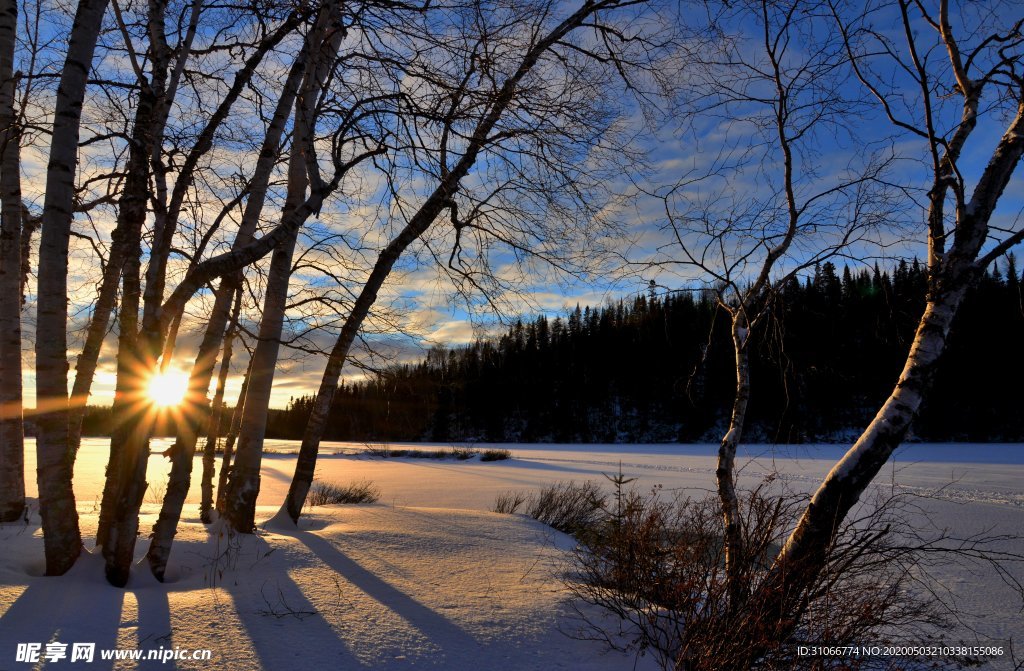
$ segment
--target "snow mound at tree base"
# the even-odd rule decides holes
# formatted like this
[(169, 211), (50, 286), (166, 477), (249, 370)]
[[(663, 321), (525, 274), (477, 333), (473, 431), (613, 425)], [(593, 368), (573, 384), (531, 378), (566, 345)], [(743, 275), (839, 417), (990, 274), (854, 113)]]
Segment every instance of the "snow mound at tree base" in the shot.
[[(32, 667), (15, 661), (17, 643), (71, 643), (96, 642), (97, 659), (89, 668), (288, 670), (300, 668), (325, 669), (567, 669), (596, 670), (631, 667), (634, 660), (603, 652), (598, 644), (569, 638), (574, 626), (559, 577), (570, 539), (526, 518), (482, 512), (370, 505), (320, 507), (304, 516), (294, 531), (280, 524), (251, 536), (232, 535), (216, 524), (207, 529), (192, 515), (182, 521), (165, 584), (153, 579), (143, 558), (149, 539), (140, 539), (135, 570), (125, 591), (105, 584), (99, 550), (87, 553), (68, 575), (57, 578), (34, 577), (29, 570), (43, 555), (38, 525), (0, 525), (0, 669)], [(211, 649), (212, 661), (100, 661), (100, 649)], [(140, 529), (151, 529), (158, 507), (147, 504)], [(82, 510), (84, 533), (95, 527), (95, 514)], [(81, 668), (83, 663), (62, 661), (43, 668)], [(260, 509), (263, 520), (276, 510)]]

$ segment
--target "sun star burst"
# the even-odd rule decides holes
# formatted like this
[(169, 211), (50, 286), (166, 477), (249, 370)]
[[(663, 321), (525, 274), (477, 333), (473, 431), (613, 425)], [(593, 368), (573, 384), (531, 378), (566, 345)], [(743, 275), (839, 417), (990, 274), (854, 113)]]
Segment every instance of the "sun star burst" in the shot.
[(179, 405), (184, 398), (188, 385), (188, 375), (181, 371), (167, 370), (156, 374), (151, 378), (148, 389), (148, 394), (153, 403), (159, 407), (170, 407)]

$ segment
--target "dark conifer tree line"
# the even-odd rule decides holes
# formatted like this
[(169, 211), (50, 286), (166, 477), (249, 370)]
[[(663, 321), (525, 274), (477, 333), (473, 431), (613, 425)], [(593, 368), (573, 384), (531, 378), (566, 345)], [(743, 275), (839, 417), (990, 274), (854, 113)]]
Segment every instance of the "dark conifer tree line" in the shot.
[[(660, 296), (642, 296), (597, 308), (579, 307), (563, 317), (516, 321), (503, 336), (452, 349), (434, 349), (420, 363), (395, 366), (373, 379), (343, 384), (334, 405), (329, 438), (340, 440), (396, 440), (534, 442), (632, 442), (717, 440), (726, 421), (734, 389), (732, 352), (727, 323), (707, 295), (681, 292)], [(752, 362), (753, 388), (750, 440), (781, 442), (841, 440), (865, 426), (898, 377), (924, 304), (925, 270), (916, 262), (900, 262), (893, 270), (836, 268), (832, 263), (821, 264), (807, 280), (793, 280), (784, 288)], [(1024, 441), (1024, 347), (1024, 308), (1019, 271), (1012, 257), (988, 274), (971, 294), (955, 326), (950, 348), (929, 402), (915, 426), (914, 437), (923, 440)], [(268, 436), (299, 438), (312, 400), (303, 396), (269, 418)]]
[[(516, 321), (503, 336), (452, 349), (434, 348), (420, 363), (395, 365), (370, 380), (342, 383), (333, 408), (327, 440), (546, 442), (622, 442), (717, 441), (727, 421), (734, 388), (734, 363), (727, 321), (705, 292), (678, 292), (665, 295), (644, 295), (598, 308), (578, 307), (563, 317)], [(783, 290), (752, 359), (753, 390), (747, 441), (790, 442), (844, 440), (865, 426), (898, 377), (924, 303), (925, 271), (917, 261), (899, 263), (891, 272), (821, 264), (808, 279), (791, 281)], [(954, 327), (951, 343), (932, 396), (914, 428), (914, 438), (929, 441), (1024, 441), (1024, 312), (1020, 273), (1011, 257), (988, 273), (971, 293)], [(312, 397), (293, 398), (286, 409), (270, 411), (267, 437), (298, 439), (309, 415)], [(106, 413), (92, 408), (85, 422), (88, 434), (105, 434)]]
[[(727, 324), (707, 294), (681, 292), (660, 296), (642, 296), (597, 308), (579, 306), (564, 317), (516, 321), (503, 336), (452, 349), (435, 348), (419, 363), (394, 366), (373, 379), (342, 384), (333, 409), (329, 439), (528, 442), (644, 442), (717, 440), (725, 423), (734, 390), (732, 351)], [(842, 440), (865, 426), (898, 377), (924, 303), (925, 271), (918, 262), (901, 262), (892, 272), (821, 264), (807, 280), (794, 280), (784, 287), (752, 361), (751, 441), (788, 442)], [(1020, 274), (1012, 257), (991, 272), (973, 290), (955, 326), (949, 351), (928, 404), (915, 426), (914, 437), (928, 441), (1024, 441), (1024, 349), (1024, 310)], [(268, 436), (299, 439), (312, 399), (301, 396), (269, 418)]]

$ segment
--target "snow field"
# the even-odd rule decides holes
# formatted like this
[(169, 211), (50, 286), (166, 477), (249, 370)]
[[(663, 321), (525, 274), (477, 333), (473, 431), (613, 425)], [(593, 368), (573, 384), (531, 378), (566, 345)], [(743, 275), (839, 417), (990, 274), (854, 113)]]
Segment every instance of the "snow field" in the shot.
[[(42, 665), (38, 668), (204, 668), (283, 671), (291, 669), (579, 669), (590, 671), (633, 668), (634, 659), (601, 653), (601, 646), (564, 635), (575, 630), (560, 577), (571, 539), (527, 518), (487, 512), (499, 491), (534, 491), (554, 482), (592, 480), (608, 488), (604, 475), (621, 471), (642, 491), (656, 485), (698, 496), (713, 490), (714, 446), (511, 445), (513, 460), (494, 462), (372, 457), (359, 445), (326, 443), (317, 470), (318, 478), (342, 483), (366, 477), (383, 491), (376, 505), (315, 507), (305, 515), (298, 531), (269, 524), (256, 536), (232, 540), (215, 526), (208, 530), (197, 519), (199, 464), (171, 559), (168, 584), (156, 583), (144, 565), (137, 567), (127, 590), (114, 590), (104, 581), (101, 557), (87, 554), (67, 577), (42, 579), (42, 543), (37, 524), (0, 526), (0, 670), (33, 668), (14, 661), (17, 642), (92, 641), (100, 648), (158, 648), (211, 649), (213, 662), (151, 660)], [(929, 524), (963, 533), (980, 531), (1024, 534), (1024, 464), (1017, 446), (912, 446), (878, 477), (878, 486), (928, 495)], [(952, 590), (984, 642), (1024, 639), (1020, 605), (996, 575), (976, 569), (947, 569), (939, 578)], [(779, 448), (751, 445), (741, 457), (741, 484), (753, 485), (774, 471), (795, 491), (811, 491), (842, 450), (831, 446)], [(106, 457), (104, 440), (86, 439), (76, 466), (75, 487), (87, 547), (91, 550)], [(265, 454), (258, 520), (270, 520), (286, 493), (296, 459), (291, 454)], [(137, 558), (143, 557), (169, 467), (160, 455), (152, 455)], [(268, 440), (268, 447), (281, 452), (295, 449), (295, 443)], [(1005, 549), (1024, 553), (1024, 543), (1013, 541)], [(949, 645), (966, 637), (963, 632), (950, 632)], [(1004, 660), (994, 660), (991, 669), (1008, 668)]]

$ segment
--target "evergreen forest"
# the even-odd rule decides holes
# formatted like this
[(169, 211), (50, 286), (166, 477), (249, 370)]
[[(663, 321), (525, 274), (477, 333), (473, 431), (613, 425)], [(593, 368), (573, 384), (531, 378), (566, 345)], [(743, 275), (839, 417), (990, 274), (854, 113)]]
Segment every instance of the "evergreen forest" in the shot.
[[(337, 441), (629, 442), (718, 441), (726, 425), (735, 388), (735, 370), (727, 320), (705, 292), (651, 293), (600, 307), (577, 307), (565, 316), (516, 321), (500, 338), (480, 339), (464, 347), (432, 349), (421, 362), (392, 366), (371, 379), (342, 383), (335, 398), (325, 438)], [(781, 291), (751, 359), (752, 393), (746, 441), (771, 442), (845, 441), (855, 437), (869, 421), (898, 378), (925, 301), (926, 270), (916, 261), (899, 263), (892, 271), (821, 264), (804, 280), (793, 279)], [(987, 273), (969, 295), (955, 323), (934, 391), (913, 428), (911, 439), (927, 441), (1024, 441), (1024, 348), (1024, 305), (1017, 262), (1010, 257)], [(267, 437), (300, 439), (314, 398), (293, 398), (286, 409), (270, 411)]]

